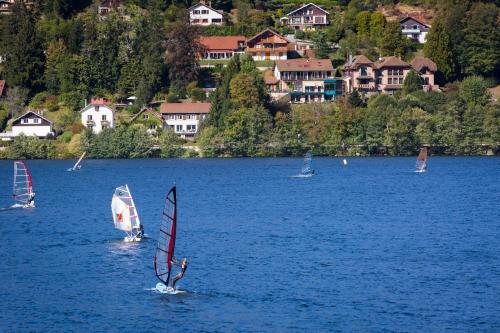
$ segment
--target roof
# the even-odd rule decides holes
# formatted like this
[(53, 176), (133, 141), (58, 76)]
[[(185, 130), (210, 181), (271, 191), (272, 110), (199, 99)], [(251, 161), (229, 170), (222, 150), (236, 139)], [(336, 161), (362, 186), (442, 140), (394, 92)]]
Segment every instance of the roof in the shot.
[(277, 67), (279, 71), (333, 71), (334, 69), (332, 63), (329, 59), (290, 59), (288, 60), (278, 60), (275, 62)]
[(50, 124), (53, 122), (48, 119), (33, 111), (28, 111), (22, 115), (19, 117), (18, 117), (12, 121), (13, 124), (19, 120), (26, 117), (27, 116), (31, 114), (34, 115), (39, 118), (44, 120)]
[(265, 76), (264, 79), (264, 83), (267, 85), (274, 85), (278, 83), (280, 81), (274, 76)]
[(205, 102), (193, 102), (189, 103), (162, 103), (160, 106), (160, 110), (161, 114), (189, 113), (209, 113), (211, 107), (211, 103)]
[(238, 44), (241, 42), (245, 43), (246, 39), (244, 36), (210, 36), (208, 37), (203, 37), (199, 39), (200, 43), (204, 45), (208, 50), (234, 50), (239, 48)]
[(352, 62), (351, 63), (347, 63), (345, 67), (348, 68), (357, 68), (362, 65), (366, 65), (372, 67), (376, 67), (374, 62), (367, 58), (366, 56), (362, 55), (357, 55), (352, 58)]
[(403, 18), (398, 22), (402, 23), (406, 22), (406, 21), (411, 19), (415, 21), (420, 24), (429, 28), (430, 26), (429, 24), (424, 22), (423, 19), (424, 18), (417, 18), (414, 16), (407, 16)]
[(4, 88), (5, 87), (5, 83), (6, 81), (4, 80), (0, 80), (0, 98), (3, 94)]
[(304, 8), (309, 6), (313, 6), (326, 13), (327, 14), (329, 14), (329, 12), (325, 10), (317, 5), (316, 5), (313, 3), (309, 3), (307, 4), (306, 4), (297, 9), (296, 9), (291, 12), (287, 14), (287, 16), (292, 14)]
[(222, 15), (223, 15), (223, 10), (217, 10), (213, 8), (208, 5), (201, 2), (198, 3), (188, 8), (188, 11), (190, 11), (195, 8), (200, 6), (204, 6), (205, 7)]
[[(268, 28), (255, 35), (254, 36), (247, 39), (247, 42), (251, 41), (254, 39), (255, 39), (266, 32), (270, 32), (271, 33), (277, 37), (281, 39), (285, 42), (288, 43), (288, 40), (277, 32), (272, 29)], [(275, 40), (274, 42), (276, 42)]]
[(376, 64), (379, 69), (381, 69), (387, 67), (410, 67), (410, 65), (399, 58), (395, 56), (388, 56), (390, 57), (381, 58)]
[(437, 70), (437, 66), (431, 59), (423, 57), (417, 57), (412, 60), (411, 65), (416, 71), (421, 72), (423, 68), (427, 68), (432, 72), (436, 72)]
[(155, 111), (151, 108), (143, 108), (129, 120), (131, 121), (131, 122), (137, 118), (137, 117), (145, 112), (146, 112), (152, 115), (157, 118), (163, 122), (163, 118), (161, 114)]
[(87, 105), (82, 109), (81, 108), (80, 112), (88, 111), (87, 110), (95, 106), (104, 106), (110, 109), (114, 114), (115, 110), (109, 104), (106, 99), (102, 98), (92, 98), (89, 104)]

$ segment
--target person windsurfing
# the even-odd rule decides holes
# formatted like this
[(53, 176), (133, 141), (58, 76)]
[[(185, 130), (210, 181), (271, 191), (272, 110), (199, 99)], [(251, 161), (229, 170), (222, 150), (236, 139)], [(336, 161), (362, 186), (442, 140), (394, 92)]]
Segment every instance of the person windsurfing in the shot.
[(31, 192), (24, 207), (26, 208), (33, 207), (34, 207), (34, 203), (35, 193), (33, 192)]
[(135, 238), (142, 239), (144, 236), (144, 229), (142, 224), (140, 224), (137, 230), (137, 232), (135, 236)]
[(188, 263), (187, 258), (183, 258), (181, 262), (175, 259), (172, 260), (172, 264), (176, 265), (180, 267), (180, 271), (172, 278), (170, 287), (173, 289), (175, 289), (175, 285), (178, 281), (184, 277), (184, 274), (187, 268)]

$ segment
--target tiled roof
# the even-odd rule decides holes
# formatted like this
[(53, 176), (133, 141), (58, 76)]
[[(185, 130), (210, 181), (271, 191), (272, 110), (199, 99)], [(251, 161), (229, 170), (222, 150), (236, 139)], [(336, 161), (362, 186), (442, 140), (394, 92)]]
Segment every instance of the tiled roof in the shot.
[(201, 114), (204, 113), (209, 113), (211, 107), (211, 103), (203, 102), (195, 102), (193, 103), (161, 103), (160, 110), (161, 114), (189, 113)]
[(360, 66), (362, 65), (366, 65), (372, 67), (376, 67), (374, 62), (373, 62), (363, 55), (356, 55), (358, 56), (354, 56), (351, 63), (350, 64), (348, 63), (344, 66), (347, 68), (351, 68), (356, 69)]
[(219, 10), (215, 9), (204, 3), (200, 2), (194, 5), (189, 8), (188, 7), (188, 11), (190, 11), (195, 8), (201, 6), (203, 6), (209, 9), (222, 15), (223, 15), (224, 11), (223, 10)]
[(424, 67), (426, 67), (432, 72), (436, 72), (437, 70), (437, 66), (431, 59), (423, 57), (417, 57), (412, 60), (411, 65), (417, 72), (421, 72)]
[(284, 37), (275, 31), (269, 28), (267, 28), (261, 32), (247, 39), (247, 42), (251, 41), (255, 39), (266, 32), (270, 32), (273, 36), (271, 39), (269, 38), (265, 41), (269, 42), (278, 43), (288, 43), (288, 40)]
[(379, 69), (381, 69), (385, 67), (410, 67), (410, 65), (399, 58), (395, 56), (390, 56), (380, 59), (376, 64)]
[(307, 3), (309, 4), (305, 4), (299, 8), (298, 8), (287, 14), (287, 16), (292, 14), (304, 8), (311, 6), (313, 6), (317, 8), (327, 14), (329, 14), (330, 13), (319, 6), (314, 4), (315, 3)]
[(411, 19), (419, 23), (424, 26), (429, 27), (430, 27), (430, 23), (428, 20), (421, 16), (408, 16), (410, 15), (403, 17), (400, 19), (400, 23), (404, 23), (406, 21)]
[(291, 59), (287, 60), (277, 60), (276, 65), (279, 71), (333, 71), (334, 69), (332, 64), (329, 59)]
[(208, 50), (234, 50), (238, 49), (238, 43), (244, 43), (246, 39), (244, 36), (210, 36), (208, 37), (203, 37), (199, 39), (200, 43), (204, 45)]

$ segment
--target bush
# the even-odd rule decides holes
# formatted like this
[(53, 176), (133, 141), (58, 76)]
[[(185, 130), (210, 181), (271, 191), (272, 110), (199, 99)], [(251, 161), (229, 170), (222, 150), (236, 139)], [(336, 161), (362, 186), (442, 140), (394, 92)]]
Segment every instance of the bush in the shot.
[(54, 149), (52, 143), (47, 141), (41, 140), (39, 138), (31, 136), (20, 135), (14, 139), (13, 143), (8, 149), (8, 154), (9, 158), (14, 159), (45, 159), (51, 157)]

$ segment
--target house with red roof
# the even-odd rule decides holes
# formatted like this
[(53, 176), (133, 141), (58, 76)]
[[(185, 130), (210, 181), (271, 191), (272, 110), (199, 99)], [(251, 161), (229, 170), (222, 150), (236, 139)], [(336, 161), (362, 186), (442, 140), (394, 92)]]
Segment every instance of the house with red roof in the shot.
[(198, 58), (211, 60), (216, 59), (228, 59), (232, 58), (236, 54), (243, 54), (244, 52), (246, 41), (246, 37), (242, 36), (208, 36), (200, 38), (199, 42), (205, 47), (205, 53)]
[(325, 10), (319, 6), (312, 3), (308, 3), (296, 9), (289, 13), (284, 17), (280, 19), (282, 25), (286, 25), (292, 28), (297, 30), (299, 29), (305, 31), (310, 30), (314, 30), (319, 27), (323, 27), (329, 25), (328, 18), (329, 12)]
[(247, 47), (245, 50), (246, 53), (250, 54), (255, 61), (270, 60), (287, 60), (288, 45), (289, 43), (287, 39), (275, 31), (269, 28), (246, 40)]
[(193, 138), (199, 129), (201, 122), (205, 120), (210, 111), (211, 103), (203, 102), (191, 102), (187, 103), (162, 103), (160, 106), (160, 112), (167, 125), (174, 130), (174, 132), (182, 138), (189, 139)]

